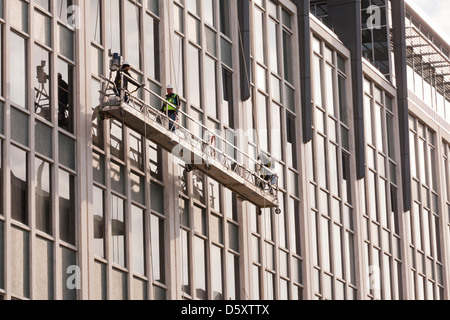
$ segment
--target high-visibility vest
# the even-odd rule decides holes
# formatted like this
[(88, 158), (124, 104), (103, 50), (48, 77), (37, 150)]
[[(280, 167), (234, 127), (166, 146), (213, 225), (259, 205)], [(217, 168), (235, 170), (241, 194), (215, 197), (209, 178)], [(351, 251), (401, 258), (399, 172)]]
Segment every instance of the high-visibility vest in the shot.
[[(177, 94), (173, 94), (169, 96), (166, 96), (166, 100), (168, 103), (165, 103), (164, 106), (164, 111), (168, 110), (171, 111), (176, 111), (177, 109), (172, 106), (178, 106), (179, 100), (178, 96)], [(171, 104), (168, 104), (169, 102)]]

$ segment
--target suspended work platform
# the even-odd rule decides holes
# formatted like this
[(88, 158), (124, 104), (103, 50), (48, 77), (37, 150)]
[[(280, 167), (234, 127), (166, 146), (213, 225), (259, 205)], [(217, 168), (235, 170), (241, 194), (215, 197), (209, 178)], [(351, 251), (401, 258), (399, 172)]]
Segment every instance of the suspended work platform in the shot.
[[(134, 93), (122, 90), (121, 96), (117, 96), (117, 91), (114, 82), (102, 76), (100, 96), (100, 104), (95, 115), (102, 121), (110, 118), (115, 119), (148, 139), (185, 162), (187, 171), (198, 170), (211, 177), (225, 187), (236, 193), (239, 201), (248, 201), (261, 209), (268, 208), (277, 208), (276, 212), (280, 214), (278, 198), (278, 179), (275, 173), (268, 177), (267, 172), (268, 168), (264, 168), (264, 175), (261, 174), (261, 163), (246, 154), (215, 133), (210, 130), (181, 110), (178, 110), (178, 118), (176, 122), (174, 131), (168, 130), (173, 123), (168, 114), (160, 111), (162, 104), (167, 103), (164, 98), (144, 87), (142, 89), (149, 93), (161, 105), (153, 106), (147, 104), (142, 100), (132, 95)], [(257, 168), (252, 171), (248, 168)], [(126, 78), (126, 74), (121, 74)]]

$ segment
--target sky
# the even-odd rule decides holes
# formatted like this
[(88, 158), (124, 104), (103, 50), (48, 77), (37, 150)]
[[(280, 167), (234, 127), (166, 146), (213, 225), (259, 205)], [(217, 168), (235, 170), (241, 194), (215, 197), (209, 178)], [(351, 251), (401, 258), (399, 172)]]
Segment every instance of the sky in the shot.
[(408, 0), (409, 3), (415, 3), (425, 14), (429, 16), (433, 24), (440, 28), (446, 35), (440, 35), (450, 43), (450, 0)]

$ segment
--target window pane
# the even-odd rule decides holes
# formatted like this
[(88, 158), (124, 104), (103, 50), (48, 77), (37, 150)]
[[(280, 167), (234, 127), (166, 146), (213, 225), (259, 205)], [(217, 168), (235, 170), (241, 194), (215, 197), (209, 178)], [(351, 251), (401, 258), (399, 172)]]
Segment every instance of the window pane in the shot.
[(121, 27), (120, 20), (121, 22), (120, 15), (120, 0), (109, 0), (105, 2), (106, 6), (106, 23), (105, 23), (107, 30), (109, 45), (113, 53), (116, 52), (121, 52)]
[(146, 15), (146, 30), (145, 34), (146, 38), (146, 52), (147, 56), (146, 59), (148, 76), (159, 81), (160, 79), (160, 73), (159, 60), (160, 62), (159, 53), (159, 25), (158, 21), (149, 15)]
[(15, 220), (20, 222), (24, 224), (28, 224), (28, 158), (26, 152), (11, 145), (11, 156), (10, 160), (11, 166), (11, 217)]
[(59, 210), (60, 232), (60, 236), (62, 240), (67, 242), (73, 245), (76, 245), (76, 237), (75, 233), (76, 229), (76, 219), (75, 196), (75, 177), (65, 171), (60, 169), (59, 172)]
[(199, 51), (194, 46), (190, 45), (189, 48), (189, 60), (188, 69), (189, 81), (189, 85), (190, 103), (198, 107), (201, 107), (200, 102), (200, 58)]
[(23, 32), (28, 33), (28, 5), (25, 1), (21, 0), (11, 0), (13, 1), (9, 1), (10, 7), (10, 12), (11, 22), (12, 26), (13, 26)]
[(35, 146), (36, 152), (37, 152), (49, 158), (52, 158), (53, 153), (52, 148), (52, 128), (44, 124), (39, 121), (36, 121), (35, 128)]
[(51, 30), (51, 18), (46, 15), (42, 14), (39, 10), (35, 10), (34, 15), (35, 19), (34, 20), (34, 32), (36, 40), (43, 44), (44, 44), (49, 47), (53, 46), (52, 45)]
[(217, 119), (217, 91), (216, 87), (217, 83), (216, 72), (216, 64), (214, 60), (207, 56), (205, 56), (205, 77), (209, 81), (203, 85), (205, 85), (205, 99), (207, 114), (213, 118)]
[(206, 278), (206, 247), (205, 242), (202, 238), (194, 237), (194, 262), (195, 276), (196, 298), (204, 301), (207, 297)]
[(73, 67), (62, 60), (58, 60), (58, 125), (69, 132), (74, 133), (74, 90), (74, 80)]
[(125, 201), (114, 195), (112, 195), (111, 202), (111, 217), (112, 239), (112, 256), (113, 262), (122, 266), (126, 267), (125, 257), (126, 259), (125, 232), (126, 228), (125, 223), (125, 213), (124, 202)]
[(73, 61), (75, 57), (74, 56), (74, 32), (71, 30), (61, 25), (58, 25), (57, 33), (59, 49), (58, 51), (60, 54)]
[(104, 194), (103, 190), (99, 188), (94, 186), (93, 191), (93, 207), (94, 213), (93, 211), (94, 223), (94, 253), (101, 258), (105, 258), (105, 232), (104, 209)]
[(60, 163), (66, 166), (71, 169), (75, 170), (76, 162), (75, 141), (71, 138), (67, 136), (64, 134), (60, 133), (59, 136), (59, 159)]
[[(152, 269), (153, 275), (153, 279), (162, 283), (166, 282), (165, 281), (165, 258), (164, 254), (165, 250), (164, 231), (164, 220), (160, 219), (156, 215), (151, 215), (151, 235), (152, 257), (152, 263), (153, 267)], [(183, 246), (183, 250), (185, 249)]]
[(102, 43), (101, 38), (101, 31), (102, 33), (101, 26), (101, 7), (100, 0), (91, 0), (90, 2), (91, 8), (90, 12), (91, 16), (90, 18), (91, 22), (91, 39), (96, 42), (100, 44)]
[(211, 253), (212, 254), (211, 261), (212, 263), (211, 268), (213, 271), (211, 275), (212, 289), (212, 300), (223, 300), (223, 269), (222, 271), (223, 266), (222, 249), (213, 245)]
[(21, 37), (15, 33), (11, 31), (10, 44), (10, 96), (11, 102), (15, 105), (23, 108), (27, 108), (27, 59), (26, 40)]
[(25, 146), (29, 146), (28, 131), (28, 115), (22, 112), (15, 108), (11, 108), (11, 138), (17, 142), (18, 142)]
[(124, 167), (121, 165), (114, 162), (111, 162), (111, 168), (110, 172), (111, 182), (111, 187), (113, 190), (122, 194), (125, 194), (125, 188), (124, 171)]
[(140, 32), (139, 28), (140, 24), (140, 8), (136, 6), (130, 1), (126, 1), (126, 35), (127, 33), (126, 40), (127, 51), (126, 57), (127, 61), (133, 66), (139, 69), (141, 65), (140, 48)]
[(138, 273), (142, 275), (146, 275), (145, 266), (145, 262), (146, 258), (145, 251), (145, 244), (144, 233), (145, 225), (144, 210), (140, 209), (135, 206), (132, 206), (131, 211), (131, 224), (132, 246), (132, 255), (133, 271)]
[(50, 164), (36, 157), (35, 162), (35, 170), (36, 174), (35, 185), (36, 208), (35, 206), (36, 214), (36, 225), (37, 229), (46, 233), (52, 235), (52, 199), (51, 176), (51, 168)]

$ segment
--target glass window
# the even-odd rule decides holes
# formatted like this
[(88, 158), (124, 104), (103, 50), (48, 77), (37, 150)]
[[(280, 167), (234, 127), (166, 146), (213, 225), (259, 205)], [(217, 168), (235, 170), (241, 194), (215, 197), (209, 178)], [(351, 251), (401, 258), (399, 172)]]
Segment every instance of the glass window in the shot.
[(160, 214), (164, 214), (165, 210), (164, 209), (164, 188), (154, 183), (153, 182), (150, 186), (151, 205), (151, 209), (156, 212)]
[(114, 120), (110, 122), (111, 129), (110, 127), (111, 143), (110, 141), (111, 146), (110, 151), (111, 155), (123, 160), (124, 156), (124, 143), (123, 138), (124, 132), (122, 123), (119, 122), (115, 120)]
[(28, 122), (28, 115), (22, 112), (15, 108), (11, 108), (11, 125), (12, 123), (11, 132), (11, 138), (17, 142), (21, 143), (22, 145), (29, 146), (28, 127), (29, 129)]
[(133, 271), (138, 273), (142, 275), (146, 275), (145, 266), (145, 262), (146, 258), (145, 251), (145, 236), (144, 232), (145, 228), (145, 220), (144, 211), (136, 206), (131, 206), (131, 224), (132, 246), (132, 257)]
[(283, 49), (284, 71), (284, 76), (285, 80), (291, 83), (293, 83), (293, 74), (294, 70), (292, 67), (292, 36), (288, 33), (284, 31), (283, 32)]
[(125, 194), (125, 189), (124, 170), (125, 170), (123, 166), (115, 162), (111, 161), (110, 167), (111, 167), (110, 171), (111, 185), (112, 190), (113, 190), (122, 194)]
[(93, 189), (93, 207), (94, 213), (93, 211), (94, 225), (94, 253), (101, 258), (105, 258), (105, 232), (104, 199), (104, 194), (103, 190), (99, 188), (94, 186)]
[(145, 18), (146, 20), (145, 24), (146, 26), (146, 30), (145, 34), (146, 40), (145, 42), (146, 46), (146, 64), (147, 73), (148, 77), (152, 78), (156, 80), (160, 81), (160, 71), (159, 43), (159, 22), (151, 16), (147, 14)]
[(319, 56), (314, 55), (313, 60), (313, 73), (314, 83), (313, 81), (314, 89), (314, 101), (317, 106), (322, 107), (322, 89), (321, 68), (321, 60)]
[(269, 19), (268, 28), (269, 43), (270, 59), (270, 67), (272, 71), (276, 74), (279, 74), (279, 63), (278, 50), (279, 46), (278, 31), (278, 27), (276, 22), (271, 19)]
[(106, 21), (105, 25), (107, 29), (106, 35), (108, 35), (107, 39), (109, 42), (109, 46), (113, 53), (118, 53), (122, 52), (121, 49), (121, 27), (120, 20), (121, 22), (120, 15), (120, 0), (109, 0), (105, 2), (106, 6)]
[(286, 154), (286, 159), (287, 165), (297, 169), (298, 164), (297, 163), (297, 145), (296, 139), (297, 137), (296, 132), (295, 117), (293, 116), (288, 112), (286, 112), (286, 131), (287, 131), (286, 135), (287, 139)]
[[(152, 257), (152, 263), (153, 267), (152, 269), (153, 275), (153, 279), (160, 282), (165, 283), (165, 260), (164, 255), (165, 249), (164, 242), (164, 220), (161, 219), (154, 215), (151, 215), (151, 235)], [(183, 246), (183, 250), (185, 249)]]
[(10, 14), (11, 22), (12, 26), (18, 29), (23, 32), (28, 33), (28, 4), (26, 1), (20, 0), (11, 0), (10, 2), (9, 0), (10, 10)]
[(11, 146), (11, 152), (10, 156), (11, 170), (11, 217), (15, 220), (28, 225), (28, 156), (26, 152), (14, 146)]
[(34, 62), (37, 74), (37, 76), (34, 81), (35, 101), (34, 106), (34, 110), (35, 114), (41, 116), (46, 120), (50, 122), (52, 121), (51, 102), (52, 97), (51, 93), (52, 83), (50, 75), (51, 74), (50, 67), (50, 54), (48, 51), (37, 45), (35, 45)]
[(121, 266), (126, 267), (126, 260), (125, 262), (126, 255), (125, 234), (126, 229), (125, 220), (125, 202), (120, 198), (112, 194), (111, 203), (111, 217), (112, 239), (112, 254), (113, 262)]
[(103, 185), (105, 185), (105, 157), (97, 152), (93, 152), (93, 165), (92, 163), (93, 169), (93, 177), (94, 181)]
[(60, 133), (59, 136), (59, 145), (58, 143), (59, 151), (59, 162), (63, 165), (71, 169), (75, 170), (76, 166), (76, 160), (75, 141), (71, 138), (67, 136), (64, 134)]
[(102, 17), (101, 10), (102, 10), (101, 5), (101, 1), (99, 0), (91, 0), (90, 3), (90, 8), (91, 18), (90, 16), (91, 24), (91, 39), (96, 42), (100, 44), (102, 43), (102, 31), (101, 27), (102, 25), (101, 21)]
[(201, 107), (200, 100), (201, 93), (200, 92), (200, 54), (199, 50), (195, 47), (189, 44), (189, 62), (188, 66), (189, 82), (189, 88), (190, 100), (191, 104), (197, 107)]
[(18, 107), (27, 108), (27, 62), (27, 57), (26, 40), (15, 33), (11, 31), (10, 44), (10, 98), (12, 103)]
[(207, 286), (206, 271), (206, 245), (205, 240), (195, 236), (194, 241), (194, 262), (195, 276), (196, 298), (202, 300), (207, 299), (207, 289), (206, 284)]
[(234, 128), (234, 109), (233, 100), (234, 94), (233, 96), (232, 76), (231, 72), (222, 67), (222, 77), (223, 88), (222, 111), (222, 120), (225, 125), (231, 128)]
[(75, 60), (74, 51), (74, 46), (75, 36), (74, 32), (70, 29), (62, 25), (58, 25), (57, 32), (57, 39), (58, 51), (60, 54), (73, 61)]
[(136, 68), (140, 69), (141, 65), (140, 48), (141, 43), (140, 22), (140, 8), (129, 1), (126, 1), (126, 16), (125, 20), (126, 26), (126, 58), (129, 63)]
[(182, 290), (186, 293), (191, 294), (191, 287), (190, 272), (191, 274), (190, 261), (190, 239), (186, 230), (181, 229), (181, 237), (180, 235), (181, 243), (181, 255), (182, 253), (181, 259), (182, 267), (181, 276)]
[(34, 29), (35, 39), (41, 43), (41, 44), (45, 44), (46, 46), (51, 47), (52, 45), (51, 26), (51, 22), (52, 22), (51, 18), (37, 10), (35, 10), (34, 17)]
[(215, 270), (211, 273), (212, 291), (212, 300), (223, 300), (223, 264), (222, 249), (219, 247), (213, 245), (211, 251), (211, 270)]
[(265, 51), (265, 39), (266, 39), (264, 30), (264, 13), (257, 9), (255, 9), (254, 12), (254, 28), (253, 28), (255, 36), (255, 48), (254, 52), (256, 60), (264, 64), (266, 62)]
[(59, 127), (66, 130), (71, 133), (74, 133), (74, 114), (75, 116), (74, 108), (74, 78), (73, 67), (64, 61), (60, 59), (58, 61), (58, 123)]
[[(184, 39), (176, 34), (173, 38), (173, 42), (172, 46), (173, 50), (175, 71), (174, 76), (173, 84), (178, 93), (182, 98), (184, 95), (184, 75), (183, 68), (185, 59), (184, 44)], [(198, 74), (198, 69), (197, 72)]]
[(219, 0), (220, 8), (220, 31), (227, 36), (230, 37), (230, 5), (229, 0), (221, 0), (220, 2)]
[(207, 113), (211, 118), (218, 119), (217, 104), (217, 91), (216, 62), (211, 58), (205, 55), (205, 79), (209, 79), (207, 83), (205, 81), (205, 101)]
[(143, 141), (143, 137), (136, 132), (130, 129), (129, 132), (130, 150), (130, 154), (129, 154), (131, 165), (137, 168), (142, 171), (144, 170), (144, 164), (143, 145), (144, 145)]
[(50, 11), (50, 0), (34, 0), (35, 4), (40, 6), (45, 9), (45, 10)]
[[(92, 141), (93, 145), (101, 149), (105, 148), (104, 147), (104, 121), (99, 121), (98, 117), (95, 117), (92, 122)], [(92, 78), (91, 84), (92, 92), (99, 92), (100, 90), (100, 83), (97, 79)], [(98, 95), (94, 94), (92, 94), (92, 99), (91, 106), (94, 113), (94, 109), (98, 106), (99, 101), (98, 99)]]
[(131, 196), (133, 200), (141, 204), (145, 204), (145, 177), (140, 175), (133, 172), (131, 172), (131, 182), (130, 180), (131, 188)]
[(215, 17), (214, 16), (215, 8), (215, 4), (214, 0), (203, 0), (203, 15), (205, 23), (207, 23), (212, 26), (214, 26)]
[(227, 287), (228, 295), (228, 299), (233, 300), (240, 300), (240, 290), (239, 263), (239, 257), (231, 253), (227, 253), (227, 281), (228, 285)]
[(35, 175), (36, 173), (35, 182), (35, 198), (36, 206), (35, 204), (36, 216), (36, 227), (37, 229), (50, 235), (52, 235), (52, 206), (51, 168), (50, 164), (38, 158), (35, 158)]
[(76, 217), (75, 194), (75, 177), (67, 172), (59, 168), (59, 179), (58, 183), (59, 187), (59, 204), (60, 238), (64, 241), (76, 246)]

